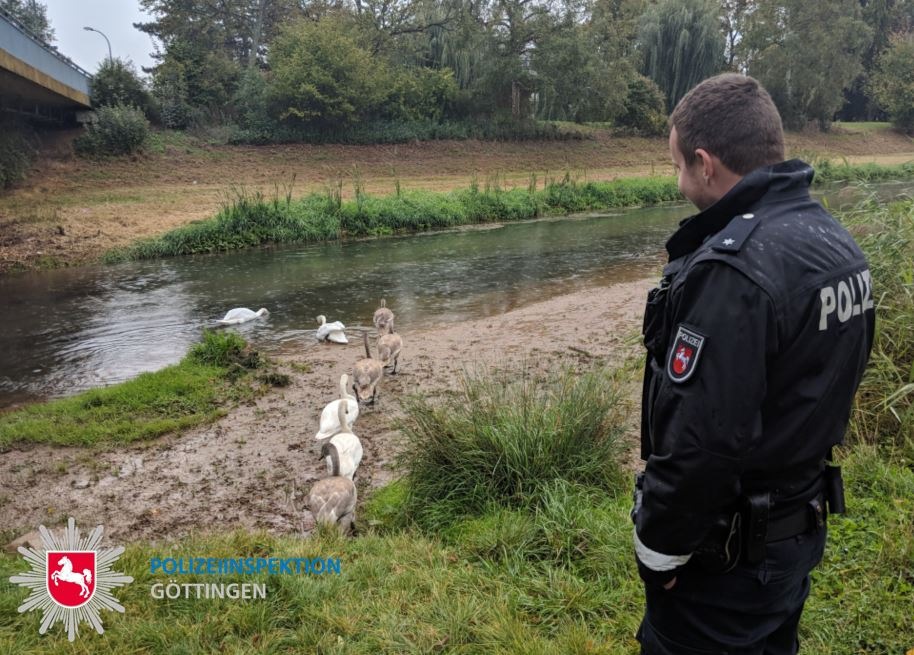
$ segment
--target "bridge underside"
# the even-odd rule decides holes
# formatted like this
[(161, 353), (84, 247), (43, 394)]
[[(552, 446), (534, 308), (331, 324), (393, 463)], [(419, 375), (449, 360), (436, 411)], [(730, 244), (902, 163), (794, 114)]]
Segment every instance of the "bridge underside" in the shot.
[(90, 99), (85, 93), (75, 90), (3, 51), (0, 49), (0, 110), (21, 114), (36, 118), (55, 120), (62, 120), (76, 111), (90, 109)]

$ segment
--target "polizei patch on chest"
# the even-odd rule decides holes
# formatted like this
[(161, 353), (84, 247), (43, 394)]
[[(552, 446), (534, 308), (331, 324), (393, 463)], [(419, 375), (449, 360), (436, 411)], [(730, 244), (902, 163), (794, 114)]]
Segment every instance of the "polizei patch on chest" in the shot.
[(673, 345), (669, 354), (667, 372), (672, 382), (681, 383), (689, 379), (696, 370), (706, 338), (693, 330), (679, 326)]

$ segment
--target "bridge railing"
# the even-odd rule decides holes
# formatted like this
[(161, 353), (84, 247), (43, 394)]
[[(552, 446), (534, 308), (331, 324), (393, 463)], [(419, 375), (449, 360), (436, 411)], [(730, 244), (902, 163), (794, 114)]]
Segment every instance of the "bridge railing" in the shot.
[(37, 37), (24, 25), (5, 10), (0, 9), (0, 48), (33, 68), (82, 93), (89, 94), (89, 81), (92, 75), (54, 48)]

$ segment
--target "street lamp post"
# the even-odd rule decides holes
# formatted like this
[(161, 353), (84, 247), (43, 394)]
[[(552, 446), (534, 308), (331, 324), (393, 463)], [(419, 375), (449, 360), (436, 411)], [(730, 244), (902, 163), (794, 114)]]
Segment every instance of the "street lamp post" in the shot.
[(84, 30), (96, 32), (102, 35), (105, 39), (107, 43), (109, 52), (109, 60), (113, 60), (112, 52), (111, 47), (110, 41), (106, 35), (101, 31), (89, 26), (84, 26)]

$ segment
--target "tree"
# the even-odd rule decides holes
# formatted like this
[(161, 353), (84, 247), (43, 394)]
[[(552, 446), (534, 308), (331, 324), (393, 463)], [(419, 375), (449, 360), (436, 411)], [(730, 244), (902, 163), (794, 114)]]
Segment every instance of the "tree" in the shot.
[(122, 105), (138, 107), (146, 113), (149, 111), (151, 98), (143, 82), (139, 77), (132, 63), (123, 61), (119, 58), (111, 59), (105, 58), (90, 82), (90, 94), (93, 106), (97, 107), (104, 106)]
[(843, 104), (843, 91), (861, 71), (863, 54), (872, 37), (872, 30), (861, 20), (858, 0), (831, 0), (827, 2), (810, 2), (806, 0), (781, 0), (777, 2), (761, 2), (749, 19), (745, 40), (749, 73), (761, 81), (777, 105), (786, 126), (798, 130), (814, 119), (824, 130)]
[(889, 46), (893, 34), (914, 30), (914, 0), (860, 0), (862, 11), (862, 18), (873, 31), (873, 36), (862, 57), (863, 70), (844, 92), (845, 96), (845, 103), (839, 115), (842, 120), (873, 120), (886, 118), (871, 95), (870, 78), (875, 71), (877, 61)]
[(725, 56), (727, 68), (733, 71), (741, 70), (743, 62), (739, 61), (740, 46), (746, 27), (747, 19), (757, 3), (752, 0), (722, 0), (721, 5), (722, 10), (721, 21), (721, 26), (725, 36)]
[(153, 57), (158, 63), (152, 68), (154, 93), (163, 106), (163, 121), (176, 127), (186, 125), (194, 115), (198, 116), (205, 111), (218, 116), (233, 113), (231, 101), (238, 89), (244, 68), (265, 66), (266, 45), (274, 38), (282, 22), (304, 14), (297, 0), (140, 0), (141, 7), (154, 18), (150, 21), (133, 25), (157, 40), (158, 45)]
[(633, 73), (627, 63), (604, 59), (595, 41), (593, 33), (585, 27), (572, 23), (555, 30), (538, 44), (533, 53), (531, 64), (534, 72), (537, 97), (537, 117), (549, 120), (565, 120), (578, 122), (593, 121), (611, 121), (622, 112), (627, 92), (627, 80)]
[(721, 71), (724, 66), (724, 41), (720, 30), (719, 17), (720, 5), (712, 0), (662, 0), (643, 15), (639, 33), (639, 41), (643, 57), (642, 72), (656, 83), (665, 94), (667, 101), (667, 111), (671, 111), (682, 97), (699, 82)]
[(274, 116), (283, 122), (322, 126), (338, 126), (357, 122), (382, 102), (389, 74), (384, 64), (359, 45), (357, 35), (349, 33), (341, 20), (327, 16), (319, 21), (302, 19), (285, 28), (273, 42), (270, 57), (272, 73), (267, 95)]
[(877, 68), (870, 84), (871, 91), (876, 101), (889, 115), (897, 127), (909, 133), (914, 133), (914, 31), (909, 33), (896, 35), (890, 41), (890, 45), (878, 62)]
[(46, 5), (35, 0), (0, 0), (0, 7), (11, 15), (36, 36), (47, 44), (53, 43), (55, 39), (55, 34), (47, 17), (47, 9)]

